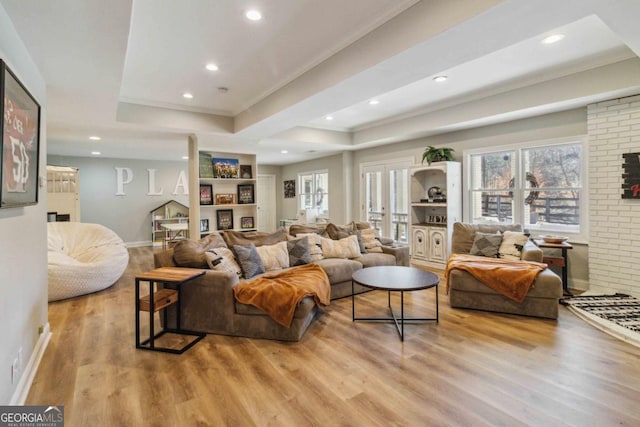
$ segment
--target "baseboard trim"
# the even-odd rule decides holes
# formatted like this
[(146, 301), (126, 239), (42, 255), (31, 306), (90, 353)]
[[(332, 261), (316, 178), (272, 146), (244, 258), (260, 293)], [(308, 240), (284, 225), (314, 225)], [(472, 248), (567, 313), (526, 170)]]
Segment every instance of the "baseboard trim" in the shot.
[(50, 330), (50, 326), (48, 322), (43, 326), (43, 332), (41, 333), (18, 384), (9, 404), (12, 405), (24, 405), (39, 366), (49, 342), (52, 334)]

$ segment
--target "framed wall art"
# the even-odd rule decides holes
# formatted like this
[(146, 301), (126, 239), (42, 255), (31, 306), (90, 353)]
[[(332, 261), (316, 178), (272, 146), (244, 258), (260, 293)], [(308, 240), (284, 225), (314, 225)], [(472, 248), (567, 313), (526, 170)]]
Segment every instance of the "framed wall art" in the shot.
[(238, 204), (251, 204), (255, 203), (254, 198), (254, 184), (242, 184), (237, 186), (238, 200)]
[(233, 209), (221, 209), (216, 211), (217, 227), (218, 230), (228, 230), (233, 229)]
[(212, 185), (208, 184), (200, 184), (200, 205), (213, 205)]
[(3, 101), (0, 105), (0, 116), (3, 122), (2, 133), (2, 148), (0, 152), (0, 208), (8, 208), (38, 204), (39, 139), (40, 119), (40, 106), (35, 99), (7, 66), (4, 61), (0, 60), (0, 97)]
[(200, 222), (200, 232), (202, 233), (206, 232), (209, 232), (209, 219), (201, 219)]
[(287, 198), (294, 198), (295, 196), (295, 180), (285, 180), (284, 183), (284, 197)]

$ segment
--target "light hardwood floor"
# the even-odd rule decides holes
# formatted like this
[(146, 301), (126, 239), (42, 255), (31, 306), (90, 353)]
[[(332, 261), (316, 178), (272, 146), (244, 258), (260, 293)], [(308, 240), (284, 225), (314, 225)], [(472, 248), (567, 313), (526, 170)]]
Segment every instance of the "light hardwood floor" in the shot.
[[(640, 425), (640, 350), (603, 333), (578, 319), (562, 306), (558, 322), (546, 320), (449, 308), (444, 285), (440, 287), (440, 323), (405, 326), (406, 340), (401, 342), (392, 324), (352, 322), (350, 298), (332, 302), (299, 343), (290, 343), (210, 335), (181, 356), (134, 349), (134, 275), (153, 268), (151, 248), (132, 248), (129, 267), (119, 283), (104, 292), (49, 304), (49, 318), (53, 335), (28, 396), (27, 405), (65, 405), (66, 426), (241, 426), (264, 425), (287, 426), (322, 425), (384, 426), (395, 425), (418, 426), (446, 425), (461, 426), (548, 426), (563, 425), (586, 426)], [(415, 315), (431, 315), (434, 303), (433, 289), (406, 294), (405, 302)], [(358, 298), (358, 314), (385, 313), (386, 293), (372, 292)]]

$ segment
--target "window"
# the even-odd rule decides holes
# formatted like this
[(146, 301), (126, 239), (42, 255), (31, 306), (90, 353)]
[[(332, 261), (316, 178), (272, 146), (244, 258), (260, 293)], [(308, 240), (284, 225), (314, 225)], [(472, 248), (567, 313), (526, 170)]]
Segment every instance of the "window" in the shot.
[(586, 193), (583, 189), (586, 178), (584, 163), (585, 159), (585, 143), (580, 141), (557, 143), (530, 143), (523, 145), (465, 152), (466, 192), (469, 198), (465, 214), (465, 221), (473, 223), (500, 222), (505, 223), (519, 223), (533, 232), (550, 232), (582, 234), (586, 236)]
[(300, 190), (299, 205), (301, 210), (312, 209), (317, 209), (316, 215), (328, 216), (329, 212), (328, 171), (317, 171), (302, 173), (298, 175), (299, 186)]

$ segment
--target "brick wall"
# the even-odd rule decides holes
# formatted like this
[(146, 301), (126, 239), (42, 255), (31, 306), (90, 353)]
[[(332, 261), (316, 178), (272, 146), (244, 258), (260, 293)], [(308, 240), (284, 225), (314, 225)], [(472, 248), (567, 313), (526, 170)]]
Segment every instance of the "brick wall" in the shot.
[(597, 292), (621, 292), (640, 297), (640, 200), (622, 199), (622, 153), (640, 152), (640, 95), (634, 96), (588, 105), (589, 166), (589, 274), (590, 290)]

